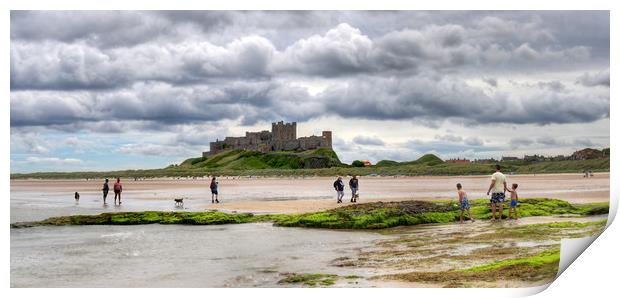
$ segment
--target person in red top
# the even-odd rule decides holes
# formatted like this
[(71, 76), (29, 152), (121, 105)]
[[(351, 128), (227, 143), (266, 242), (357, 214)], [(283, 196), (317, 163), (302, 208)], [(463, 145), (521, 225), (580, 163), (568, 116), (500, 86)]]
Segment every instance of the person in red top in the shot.
[(121, 203), (121, 199), (122, 185), (120, 181), (120, 178), (117, 178), (117, 182), (114, 185), (114, 190), (115, 196), (114, 201), (115, 199), (115, 206), (116, 204), (116, 200), (118, 196), (118, 205), (122, 204)]

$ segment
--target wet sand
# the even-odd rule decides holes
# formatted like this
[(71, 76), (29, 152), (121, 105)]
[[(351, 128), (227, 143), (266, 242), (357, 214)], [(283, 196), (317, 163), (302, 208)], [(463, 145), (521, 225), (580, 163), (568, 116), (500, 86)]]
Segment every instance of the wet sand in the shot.
[[(318, 211), (338, 207), (335, 201), (335, 193), (332, 187), (334, 177), (276, 178), (219, 177), (220, 204), (210, 204), (209, 179), (187, 179), (165, 178), (146, 180), (124, 180), (123, 201), (135, 205), (139, 210), (141, 206), (158, 209), (162, 206), (173, 205), (172, 198), (186, 197), (186, 209), (194, 210), (215, 209), (228, 211), (290, 213)], [(471, 199), (486, 198), (486, 190), (490, 182), (489, 176), (422, 176), (420, 177), (360, 177), (360, 202), (412, 200), (426, 200), (455, 199), (455, 183), (461, 183)], [(575, 203), (598, 202), (609, 202), (609, 173), (596, 173), (593, 178), (583, 178), (581, 174), (558, 174), (508, 175), (508, 183), (519, 183), (519, 194), (521, 198), (534, 197), (556, 198)], [(72, 203), (73, 192), (80, 191), (82, 201), (100, 201), (102, 180), (11, 180), (11, 199), (17, 198), (28, 201), (29, 196), (44, 199), (52, 198)], [(345, 190), (345, 204), (349, 201), (348, 185)], [(344, 177), (346, 185), (349, 178)], [(113, 201), (113, 195), (107, 199)]]

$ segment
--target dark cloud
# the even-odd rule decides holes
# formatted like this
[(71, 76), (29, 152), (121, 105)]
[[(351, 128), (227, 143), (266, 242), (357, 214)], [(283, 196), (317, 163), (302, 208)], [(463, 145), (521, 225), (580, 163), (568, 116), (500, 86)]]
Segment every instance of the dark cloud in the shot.
[(594, 74), (586, 73), (577, 79), (577, 83), (581, 84), (585, 86), (604, 86), (609, 87), (610, 85), (610, 71), (611, 70), (608, 69), (604, 70)]
[(326, 115), (335, 115), (346, 118), (356, 118), (382, 120), (407, 120), (424, 121), (451, 120), (457, 123), (482, 125), (491, 123), (538, 124), (592, 122), (609, 116), (609, 96), (567, 90), (560, 92), (535, 88), (516, 94), (497, 93), (490, 95), (455, 78), (445, 77), (433, 80), (421, 75), (404, 79), (361, 78), (344, 81), (344, 84), (329, 87), (323, 92), (313, 95), (309, 94), (307, 89), (292, 84), (272, 82), (224, 82), (214, 85), (183, 85), (175, 86), (165, 83), (138, 83), (128, 88), (98, 92), (72, 91), (15, 91), (11, 93), (11, 126), (24, 126), (72, 125), (79, 122), (95, 122), (116, 120), (125, 121), (137, 120), (165, 124), (212, 122), (228, 119), (241, 121), (242, 125), (251, 125), (257, 122), (278, 119), (290, 121), (302, 121)]
[[(16, 127), (21, 126), (66, 126), (70, 130), (85, 128), (96, 130), (124, 130), (124, 123), (110, 123), (110, 121), (122, 121), (146, 130), (152, 125), (154, 131), (162, 125), (186, 123), (214, 122), (227, 119), (241, 119), (244, 125), (250, 125), (260, 121), (270, 121), (274, 119), (281, 119), (289, 121), (303, 121), (325, 113), (325, 106), (319, 102), (313, 101), (305, 89), (273, 82), (234, 82), (212, 86), (201, 85), (187, 86), (174, 86), (163, 83), (138, 83), (129, 88), (95, 93), (91, 92), (21, 91), (11, 93), (11, 125)], [(95, 123), (107, 122), (103, 126)]]
[(409, 119), (424, 118), (459, 119), (477, 124), (494, 123), (512, 123), (517, 124), (534, 123), (538, 124), (588, 122), (609, 117), (609, 96), (580, 92), (566, 92), (560, 93), (535, 89), (523, 95), (497, 93), (489, 96), (481, 90), (453, 78), (443, 78), (436, 82), (421, 76), (398, 80), (391, 79), (355, 80), (344, 87), (327, 89), (322, 95), (328, 111), (333, 111), (340, 116), (382, 120), (389, 119)]
[(497, 87), (498, 86), (498, 82), (497, 79), (493, 78), (485, 78), (482, 80), (488, 84), (493, 87)]
[[(36, 89), (71, 90), (124, 87), (140, 81), (154, 80), (177, 84), (197, 83), (217, 79), (268, 79), (287, 75), (331, 77), (358, 75), (412, 75), (422, 70), (471, 72), (524, 71), (535, 69), (568, 69), (603, 59), (608, 63), (608, 57), (592, 56), (593, 51), (600, 52), (601, 44), (564, 44), (557, 36), (559, 29), (558, 24), (545, 22), (537, 13), (515, 13), (510, 17), (481, 12), (467, 12), (454, 19), (455, 23), (446, 23), (441, 14), (431, 14), (442, 22), (418, 24), (406, 20), (407, 16), (429, 17), (429, 13), (397, 12), (386, 13), (358, 12), (328, 12), (324, 15), (314, 12), (189, 12), (185, 11), (159, 12), (81, 11), (65, 12), (18, 11), (11, 14), (11, 90)], [(381, 31), (366, 23), (382, 25)], [(598, 22), (608, 22), (604, 15)]]
[[(47, 127), (64, 131), (87, 130), (102, 133), (116, 133), (134, 129), (163, 131), (180, 124), (200, 125), (230, 120), (246, 125), (277, 120), (302, 121), (327, 116), (356, 119), (412, 121), (428, 127), (437, 127), (445, 121), (466, 125), (586, 123), (609, 117), (609, 95), (604, 92), (587, 92), (583, 86), (609, 86), (609, 30), (609, 14), (605, 12), (427, 12), (395, 11), (377, 12), (355, 11), (308, 12), (228, 11), (12, 11), (11, 16), (11, 127)], [(537, 83), (521, 83), (507, 90), (498, 87), (498, 80), (533, 73), (564, 71), (586, 73), (577, 80), (581, 86), (553, 79)], [(481, 139), (462, 137), (460, 145), (484, 145)], [(471, 78), (480, 78), (493, 88), (471, 84)], [(322, 86), (317, 92), (303, 86), (312, 85), (317, 80)], [(591, 34), (586, 37), (578, 30), (567, 32), (566, 27), (583, 29)], [(178, 139), (187, 144), (196, 144), (197, 139)], [(592, 69), (607, 69), (595, 74), (584, 72)], [(455, 141), (442, 139), (449, 136), (438, 136), (437, 141)], [(579, 25), (567, 24), (567, 18)], [(204, 137), (218, 136), (221, 131)]]
[(549, 89), (553, 91), (560, 92), (566, 90), (566, 86), (560, 82), (558, 81), (550, 81), (548, 82), (538, 82), (537, 86), (538, 85), (541, 88), (545, 88)]
[(153, 13), (133, 11), (11, 11), (11, 40), (40, 41), (53, 40), (67, 43), (80, 42), (86, 42), (95, 46), (110, 47), (134, 45), (150, 41), (161, 36), (172, 36), (176, 30), (167, 19), (159, 17)]

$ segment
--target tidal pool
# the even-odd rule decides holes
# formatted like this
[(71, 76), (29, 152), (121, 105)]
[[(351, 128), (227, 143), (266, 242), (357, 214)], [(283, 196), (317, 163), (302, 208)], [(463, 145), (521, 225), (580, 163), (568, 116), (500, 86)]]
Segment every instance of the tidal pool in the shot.
[[(119, 226), (81, 226), (41, 227), (22, 229), (11, 229), (11, 287), (257, 287), (300, 286), (278, 284), (284, 273), (325, 273), (366, 277), (382, 273), (379, 269), (337, 267), (330, 264), (333, 259), (345, 256), (354, 256), (363, 251), (370, 251), (374, 249), (373, 241), (393, 237), (376, 233), (275, 227), (268, 223), (208, 226), (161, 225)], [(373, 286), (373, 282), (361, 278), (339, 280), (335, 286)]]

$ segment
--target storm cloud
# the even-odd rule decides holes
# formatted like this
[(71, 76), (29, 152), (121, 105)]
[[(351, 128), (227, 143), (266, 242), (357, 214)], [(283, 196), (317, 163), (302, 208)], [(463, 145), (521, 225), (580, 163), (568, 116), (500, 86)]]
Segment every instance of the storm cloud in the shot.
[[(137, 152), (147, 156), (178, 156), (203, 147), (212, 139), (240, 132), (226, 128), (261, 126), (279, 120), (305, 122), (333, 119), (355, 123), (413, 123), (424, 129), (438, 129), (447, 125), (474, 127), (585, 125), (609, 119), (609, 12), (599, 11), (499, 12), (466, 11), (121, 11), (11, 11), (10, 74), (10, 117), (12, 141), (19, 152), (42, 155), (55, 154), (48, 141), (51, 134), (60, 134), (63, 140), (75, 133), (114, 134), (125, 136), (146, 131), (159, 132), (167, 136), (149, 142), (129, 142), (116, 144), (115, 153)], [(479, 135), (456, 135), (434, 131), (416, 150), (442, 145), (441, 152), (482, 152), (489, 143), (487, 138)], [(346, 139), (349, 145), (380, 155), (379, 147), (395, 143), (378, 134), (368, 135), (357, 132)], [(567, 146), (587, 144), (587, 140), (562, 142), (517, 135), (506, 141), (508, 147), (525, 149), (534, 145)], [(387, 151), (388, 156), (414, 156)], [(65, 146), (76, 149), (75, 138)]]
[[(536, 14), (525, 18), (517, 12), (513, 19), (478, 12), (479, 18), (462, 22), (429, 24), (403, 28), (399, 26), (363, 32), (368, 25), (360, 22), (360, 15), (369, 16), (369, 24), (385, 22), (385, 14), (329, 12), (353, 23), (338, 23), (313, 13), (274, 13), (274, 26), (299, 18), (279, 39), (263, 24), (252, 34), (234, 22), (242, 17), (248, 23), (258, 23), (256, 18), (269, 12), (13, 12), (11, 19), (11, 124), (15, 126), (41, 125), (68, 125), (78, 122), (95, 122), (107, 119), (157, 121), (171, 123), (239, 119), (244, 125), (277, 118), (303, 121), (325, 114), (368, 119), (459, 118), (474, 122), (539, 123), (587, 122), (607, 117), (609, 100), (607, 94), (590, 94), (566, 88), (561, 82), (556, 81), (525, 89), (519, 96), (499, 92), (491, 95), (463, 80), (463, 75), (485, 69), (488, 74), (509, 67), (515, 72), (574, 67), (604, 58), (591, 56), (606, 44), (574, 44), (572, 35), (569, 42), (562, 44), (563, 35), (558, 35), (558, 25)], [(315, 96), (291, 83), (316, 78), (334, 78), (327, 89)], [(576, 80), (583, 85), (609, 85), (609, 69), (596, 74), (585, 74)], [(230, 32), (232, 36), (227, 40), (216, 38), (219, 31)], [(390, 15), (401, 18), (414, 12), (394, 12)], [(313, 31), (317, 27), (313, 34), (295, 39), (290, 37)], [(480, 78), (496, 87), (497, 79)]]

